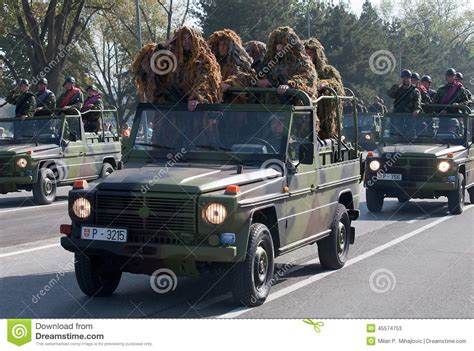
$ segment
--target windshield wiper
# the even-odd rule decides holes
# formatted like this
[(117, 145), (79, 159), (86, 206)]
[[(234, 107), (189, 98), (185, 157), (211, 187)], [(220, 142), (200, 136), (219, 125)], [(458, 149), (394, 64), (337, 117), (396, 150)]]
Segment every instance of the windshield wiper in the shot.
[(135, 145), (145, 146), (149, 146), (155, 148), (167, 150), (171, 150), (175, 151), (177, 149), (175, 148), (164, 145), (157, 144), (139, 143), (135, 143)]
[(231, 151), (233, 150), (224, 147), (212, 145), (193, 145), (196, 147), (209, 150), (216, 150), (225, 151)]

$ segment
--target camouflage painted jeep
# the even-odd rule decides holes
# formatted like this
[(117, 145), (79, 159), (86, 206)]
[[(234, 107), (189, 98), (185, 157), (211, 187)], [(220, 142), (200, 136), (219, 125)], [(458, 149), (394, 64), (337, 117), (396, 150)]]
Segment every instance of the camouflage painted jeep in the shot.
[[(95, 185), (77, 182), (76, 189), (69, 192), (69, 208), (72, 225), (61, 225), (61, 246), (76, 254), (76, 277), (81, 290), (89, 296), (102, 296), (112, 294), (118, 286), (122, 272), (153, 274), (160, 268), (170, 269), (177, 275), (193, 275), (215, 268), (229, 273), (234, 300), (248, 306), (260, 305), (265, 301), (273, 281), (275, 257), (307, 245), (317, 243), (321, 265), (328, 269), (340, 269), (346, 262), (350, 245), (354, 242), (355, 232), (350, 222), (358, 218), (360, 163), (357, 150), (341, 141), (341, 132), (336, 139), (321, 140), (314, 134), (316, 106), (302, 91), (290, 90), (286, 95), (300, 101), (301, 107), (291, 103), (267, 105), (258, 103), (221, 105), (199, 105), (196, 111), (188, 112), (187, 105), (138, 105), (131, 136), (132, 146), (123, 157), (127, 167)], [(254, 94), (276, 95), (276, 89), (248, 89)]]
[[(81, 116), (78, 111), (77, 115), (36, 116), (23, 121), (17, 118), (0, 119), (0, 126), (2, 133), (0, 137), (0, 194), (22, 190), (32, 191), (35, 201), (39, 204), (49, 204), (55, 200), (57, 186), (72, 185), (76, 179), (87, 179), (92, 180), (100, 177), (104, 177), (121, 167), (121, 145), (119, 134), (111, 131), (85, 132)], [(116, 116), (116, 109), (111, 109), (93, 113), (100, 114), (99, 121), (110, 115)]]
[[(374, 150), (380, 137), (381, 129), (381, 121), (383, 117), (379, 114), (369, 113), (358, 113), (357, 117), (358, 123), (358, 145), (361, 150)], [(344, 135), (349, 141), (354, 142), (354, 132), (355, 128), (354, 123), (354, 119), (352, 115), (345, 115), (343, 120), (344, 130)]]
[[(366, 199), (368, 209), (373, 212), (381, 212), (385, 197), (396, 197), (401, 202), (406, 202), (413, 198), (437, 198), (441, 196), (447, 196), (449, 212), (453, 214), (460, 214), (463, 210), (466, 188), (469, 193), (471, 204), (474, 200), (474, 178), (473, 115), (468, 107), (456, 107), (457, 113), (450, 112), (436, 113), (422, 113), (415, 118), (410, 115), (402, 114), (388, 114), (383, 120), (383, 135), (376, 150), (368, 154), (365, 165), (365, 175), (364, 184), (366, 188)], [(442, 106), (428, 105), (434, 111)]]

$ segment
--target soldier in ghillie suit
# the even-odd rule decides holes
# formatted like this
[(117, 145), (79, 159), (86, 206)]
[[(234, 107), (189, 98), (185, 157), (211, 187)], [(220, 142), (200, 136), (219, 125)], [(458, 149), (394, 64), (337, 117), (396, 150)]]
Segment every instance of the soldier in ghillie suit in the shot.
[(82, 91), (77, 87), (75, 86), (76, 82), (75, 77), (67, 77), (63, 84), (65, 91), (61, 94), (57, 100), (57, 108), (64, 112), (69, 113), (78, 113), (72, 109), (74, 109), (79, 111), (82, 107), (84, 99)]
[[(267, 45), (267, 52), (264, 58), (263, 64), (263, 68), (258, 74), (257, 86), (261, 88), (266, 88), (273, 87), (278, 88), (278, 92), (281, 96), (290, 88), (299, 89), (307, 93), (314, 100), (317, 96), (317, 74), (313, 64), (305, 51), (303, 43), (291, 27), (280, 27), (270, 33)], [(282, 97), (278, 103), (282, 103), (285, 99)]]
[(222, 84), (222, 89), (224, 93), (229, 87), (248, 87), (252, 85), (252, 81), (255, 81), (256, 74), (252, 67), (252, 60), (242, 46), (241, 38), (233, 31), (229, 29), (225, 29), (222, 31), (216, 31), (210, 36), (207, 42), (216, 58), (221, 68)]
[(184, 26), (175, 31), (171, 39), (162, 44), (147, 44), (136, 54), (131, 69), (140, 99), (149, 102), (157, 103), (187, 101), (189, 110), (194, 111), (198, 103), (221, 103), (221, 76), (219, 64), (201, 34), (195, 29)]
[(262, 42), (258, 41), (249, 41), (245, 43), (244, 42), (244, 46), (246, 51), (252, 59), (253, 60), (252, 67), (256, 72), (260, 72), (263, 68), (263, 60), (265, 56), (267, 50), (266, 49), (266, 44)]
[(36, 109), (35, 115), (39, 116), (40, 115), (48, 115), (53, 114), (56, 107), (56, 96), (52, 91), (48, 89), (48, 80), (45, 78), (41, 78), (37, 83), (38, 92), (35, 97), (36, 99)]
[[(306, 52), (311, 59), (316, 69), (319, 81), (318, 90), (320, 90), (320, 94), (330, 95), (329, 91), (323, 89), (325, 85), (335, 90), (338, 95), (344, 95), (344, 89), (341, 76), (338, 70), (333, 66), (328, 64), (327, 58), (325, 54), (324, 48), (320, 42), (315, 38), (310, 38), (304, 42)], [(337, 134), (337, 113), (335, 108), (339, 108), (340, 115), (342, 116), (343, 110), (343, 103), (341, 101), (338, 107), (333, 100), (323, 100), (318, 105), (318, 117), (320, 121), (320, 131), (319, 133), (321, 138), (328, 138)]]
[(9, 103), (16, 106), (15, 111), (15, 116), (23, 120), (29, 117), (32, 117), (35, 111), (36, 103), (35, 99), (34, 94), (29, 91), (29, 81), (25, 79), (21, 79), (18, 88), (10, 91), (5, 100)]

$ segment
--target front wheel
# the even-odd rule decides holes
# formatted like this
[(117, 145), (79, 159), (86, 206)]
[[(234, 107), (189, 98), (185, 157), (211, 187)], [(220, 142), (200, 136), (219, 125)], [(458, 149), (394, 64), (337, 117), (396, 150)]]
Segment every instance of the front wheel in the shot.
[(55, 200), (56, 196), (57, 185), (56, 178), (53, 171), (48, 168), (40, 169), (37, 182), (32, 186), (33, 196), (35, 202), (41, 205), (51, 204)]
[(454, 215), (461, 214), (463, 212), (465, 197), (465, 189), (464, 178), (463, 174), (459, 173), (457, 179), (458, 189), (452, 190), (448, 193), (448, 208), (450, 213)]
[(99, 297), (111, 295), (117, 288), (121, 278), (122, 273), (120, 270), (107, 266), (99, 256), (87, 256), (82, 253), (77, 253), (75, 256), (75, 269), (76, 279), (82, 292), (88, 296), (95, 296)]
[(371, 188), (367, 188), (366, 191), (366, 204), (369, 211), (372, 212), (376, 213), (381, 212), (383, 206), (384, 198), (384, 193), (382, 192), (377, 192), (375, 189)]
[(270, 231), (266, 225), (258, 223), (253, 223), (250, 228), (249, 240), (246, 257), (244, 261), (237, 264), (233, 269), (231, 278), (231, 288), (233, 296), (235, 302), (250, 307), (255, 307), (264, 303), (270, 291), (274, 270), (274, 249)]
[(331, 234), (318, 242), (318, 253), (321, 265), (324, 269), (338, 269), (342, 268), (347, 260), (350, 242), (350, 225), (351, 223), (349, 215), (345, 206), (338, 203), (331, 227)]
[(100, 178), (104, 178), (108, 176), (112, 173), (114, 172), (114, 167), (109, 163), (105, 162), (103, 165), (101, 172)]

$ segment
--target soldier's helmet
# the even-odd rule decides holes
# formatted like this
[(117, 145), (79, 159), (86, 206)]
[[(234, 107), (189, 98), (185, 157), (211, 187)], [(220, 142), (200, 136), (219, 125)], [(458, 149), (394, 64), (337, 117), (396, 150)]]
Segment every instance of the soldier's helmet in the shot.
[(460, 125), (459, 120), (455, 118), (450, 118), (448, 122), (448, 126), (450, 127), (452, 126), (459, 127)]
[(446, 72), (446, 76), (455, 76), (456, 74), (456, 70), (453, 68), (449, 68)]
[(25, 85), (29, 86), (29, 81), (26, 79), (22, 79), (19, 81), (19, 85)]
[(45, 78), (40, 78), (42, 79), (38, 80), (37, 85), (39, 84), (43, 84), (48, 85), (48, 80)]
[(64, 80), (63, 87), (66, 83), (70, 83), (75, 84), (76, 82), (75, 78), (71, 76), (70, 77), (66, 77), (65, 82)]
[(421, 81), (424, 82), (424, 81), (432, 83), (430, 82), (432, 82), (432, 78), (428, 75), (423, 75), (425, 76), (421, 77)]
[(412, 72), (411, 77), (411, 78), (415, 79), (419, 81), (420, 79), (420, 75), (416, 72)]
[(411, 78), (412, 74), (413, 73), (409, 70), (407, 69), (403, 69), (405, 70), (402, 70), (400, 76), (401, 78), (405, 78), (407, 77)]
[(86, 91), (90, 90), (94, 91), (98, 91), (98, 89), (96, 85), (92, 84), (93, 85), (89, 85), (86, 89)]
[(463, 74), (460, 72), (456, 72), (455, 76), (460, 80), (463, 80)]

